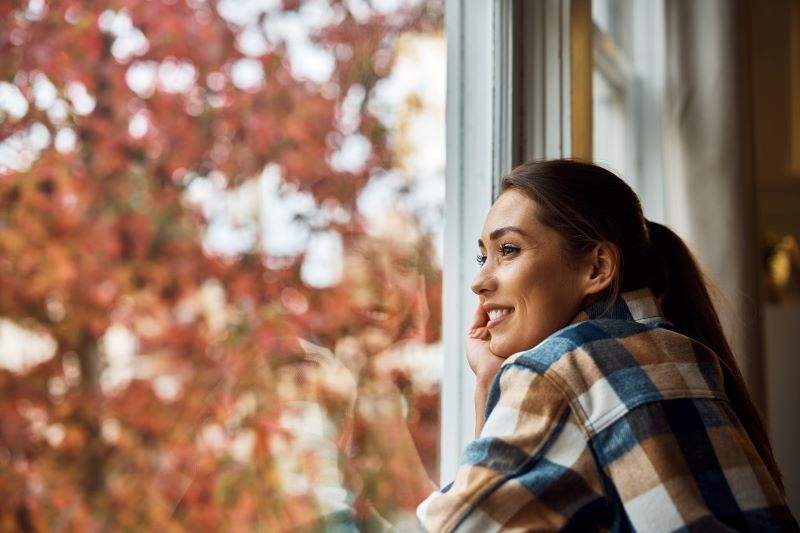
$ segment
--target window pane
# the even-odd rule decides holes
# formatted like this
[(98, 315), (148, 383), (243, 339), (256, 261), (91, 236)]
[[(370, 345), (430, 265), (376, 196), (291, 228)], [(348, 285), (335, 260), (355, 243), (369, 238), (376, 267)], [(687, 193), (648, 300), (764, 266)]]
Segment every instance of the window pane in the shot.
[(635, 167), (637, 138), (633, 129), (636, 123), (633, 117), (636, 85), (636, 70), (632, 61), (634, 56), (632, 27), (634, 4), (629, 0), (593, 0), (592, 6), (595, 29), (594, 41), (593, 104), (593, 156), (595, 161), (615, 171), (636, 189), (638, 173)]
[(624, 53), (631, 57), (633, 53), (634, 44), (633, 39), (634, 0), (592, 0), (592, 16), (595, 23), (602, 32), (609, 36)]
[(662, 148), (662, 123), (664, 91), (664, 18), (662, 0), (592, 0), (594, 29), (593, 54), (594, 63), (593, 82), (593, 156), (597, 162), (617, 172), (638, 194), (648, 217), (654, 220), (664, 220), (664, 178)]
[(367, 529), (415, 524), (414, 509), (437, 478), (441, 363), (441, 250), (444, 191), (445, 48), (442, 1), (275, 1), (133, 0), (126, 2), (66, 3), (33, 1), (8, 9), (5, 52), (0, 67), (0, 199), (0, 380), (4, 393), (0, 427), (6, 501), (0, 520), (19, 529), (278, 530), (322, 526)]
[(628, 128), (628, 113), (627, 104), (624, 92), (612, 84), (604, 74), (595, 69), (593, 76), (593, 155), (595, 161), (628, 176), (629, 147), (627, 142)]

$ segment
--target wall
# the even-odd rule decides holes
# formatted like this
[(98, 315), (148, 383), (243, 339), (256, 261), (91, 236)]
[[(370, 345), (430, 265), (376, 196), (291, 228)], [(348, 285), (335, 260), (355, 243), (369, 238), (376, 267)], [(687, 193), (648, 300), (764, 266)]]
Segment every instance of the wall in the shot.
[[(752, 1), (750, 12), (750, 55), (752, 84), (755, 169), (757, 180), (758, 220), (762, 244), (766, 245), (768, 234), (800, 236), (800, 0), (771, 0), (767, 9), (763, 3)], [(800, 515), (800, 359), (800, 303), (796, 287), (780, 302), (766, 290), (763, 315), (768, 420), (775, 453), (784, 473), (788, 497), (795, 516)], [(799, 280), (796, 276), (791, 282), (795, 286)]]

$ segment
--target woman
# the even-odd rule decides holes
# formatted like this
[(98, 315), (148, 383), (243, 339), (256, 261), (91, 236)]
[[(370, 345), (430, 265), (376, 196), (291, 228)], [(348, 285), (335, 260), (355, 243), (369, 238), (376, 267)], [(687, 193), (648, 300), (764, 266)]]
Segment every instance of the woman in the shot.
[(489, 211), (479, 243), (481, 267), (471, 287), (480, 300), (467, 339), (467, 359), (476, 376), (476, 439), (465, 448), (455, 480), (432, 494), (418, 507), (418, 518), (431, 531), (550, 530), (797, 530), (797, 524), (786, 506), (780, 476), (761, 420), (749, 396), (695, 261), (681, 239), (664, 226), (644, 219), (637, 195), (619, 177), (595, 165), (569, 160), (530, 162), (516, 168), (502, 180), (501, 193)]

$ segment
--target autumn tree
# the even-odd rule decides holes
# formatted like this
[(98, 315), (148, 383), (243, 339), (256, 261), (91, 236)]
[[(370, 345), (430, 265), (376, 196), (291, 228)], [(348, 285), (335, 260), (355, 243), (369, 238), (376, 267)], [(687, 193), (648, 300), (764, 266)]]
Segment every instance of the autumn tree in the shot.
[[(68, 526), (87, 530), (138, 527), (276, 528), (304, 524), (320, 510), (309, 490), (286, 491), (275, 463), (275, 442), (286, 442), (279, 391), (281, 369), (297, 360), (297, 336), (329, 348), (367, 327), (367, 319), (350, 307), (352, 287), (309, 288), (300, 275), (303, 256), (271, 258), (257, 246), (231, 255), (218, 254), (203, 244), (208, 219), (186, 196), (196, 180), (212, 180), (230, 191), (260, 177), (266, 167), (279, 169), (283, 187), (312, 195), (315, 215), (303, 220), (314, 231), (335, 231), (348, 249), (369, 241), (355, 199), (374, 173), (391, 169), (394, 159), (385, 125), (367, 109), (371, 89), (391, 71), (395, 42), (404, 33), (438, 31), (442, 23), (441, 3), (421, 2), (383, 14), (364, 3), (359, 12), (347, 2), (300, 2), (287, 0), (270, 8), (223, 0), (5, 2), (0, 7), (0, 98), (7, 102), (0, 112), (0, 139), (13, 156), (0, 175), (0, 316), (55, 340), (55, 356), (24, 373), (0, 371), (3, 395), (0, 407), (0, 520), (2, 527), (44, 530)], [(433, 262), (430, 239), (423, 235), (395, 261), (411, 263), (423, 279), (431, 317), (416, 334), (431, 343), (439, 338), (439, 274)], [(354, 131), (342, 131), (342, 104), (354, 86), (367, 95), (358, 105), (355, 132), (369, 142), (369, 155), (360, 167), (343, 169), (331, 157)], [(290, 38), (274, 29), (312, 19), (309, 43), (332, 64), (325, 80), (299, 76)], [(133, 342), (136, 374), (116, 382), (108, 376), (107, 342)], [(413, 322), (393, 326), (392, 341), (414, 328)], [(363, 283), (379, 286), (386, 281), (367, 273)]]

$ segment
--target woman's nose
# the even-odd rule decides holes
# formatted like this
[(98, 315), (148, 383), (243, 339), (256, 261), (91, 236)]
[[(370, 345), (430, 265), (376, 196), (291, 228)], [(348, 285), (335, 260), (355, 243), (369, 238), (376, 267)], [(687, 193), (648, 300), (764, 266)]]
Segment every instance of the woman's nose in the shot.
[(479, 270), (474, 279), (471, 285), (471, 289), (475, 294), (479, 295), (486, 292), (490, 292), (496, 289), (497, 283), (489, 268), (485, 267)]

